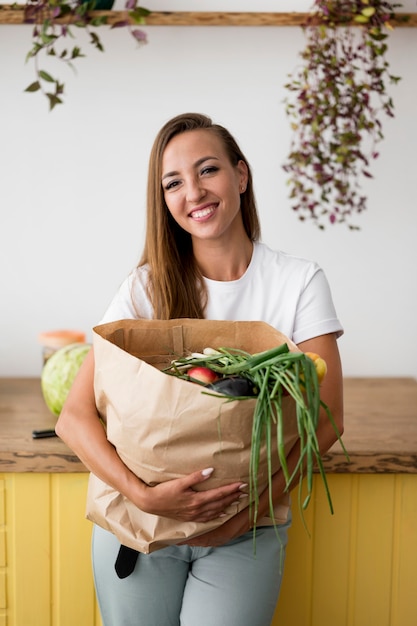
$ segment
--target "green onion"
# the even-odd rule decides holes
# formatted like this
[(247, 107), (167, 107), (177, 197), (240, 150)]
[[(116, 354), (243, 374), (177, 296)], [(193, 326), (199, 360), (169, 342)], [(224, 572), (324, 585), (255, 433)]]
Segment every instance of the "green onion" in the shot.
[[(272, 498), (272, 478), (273, 474), (272, 453), (273, 426), (276, 425), (277, 452), (280, 465), (283, 472), (287, 491), (291, 488), (296, 475), (299, 474), (299, 505), (302, 515), (309, 503), (312, 495), (314, 469), (316, 465), (323, 482), (330, 510), (333, 514), (333, 507), (316, 433), (321, 407), (323, 407), (347, 458), (347, 454), (340, 437), (337, 427), (329, 409), (320, 398), (320, 389), (315, 365), (311, 358), (301, 352), (291, 352), (287, 344), (253, 355), (241, 350), (230, 348), (207, 349), (208, 354), (196, 354), (174, 360), (164, 372), (187, 379), (187, 368), (201, 366), (209, 368), (221, 376), (239, 375), (248, 378), (258, 391), (253, 417), (249, 471), (249, 491), (250, 507), (252, 507), (255, 533), (259, 507), (258, 477), (261, 449), (262, 445), (266, 443), (270, 517), (274, 519), (274, 508)], [(295, 403), (297, 426), (300, 445), (300, 456), (297, 464), (291, 475), (288, 469), (284, 446), (284, 420), (282, 408), (282, 402), (285, 395), (289, 395)], [(249, 398), (222, 395), (227, 401), (244, 400)], [(303, 501), (301, 494), (305, 483), (307, 494)], [(219, 393), (211, 393), (217, 397)]]

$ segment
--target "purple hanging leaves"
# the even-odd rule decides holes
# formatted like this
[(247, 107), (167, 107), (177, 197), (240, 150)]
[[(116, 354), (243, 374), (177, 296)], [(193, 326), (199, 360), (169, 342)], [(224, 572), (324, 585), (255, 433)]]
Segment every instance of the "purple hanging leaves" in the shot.
[[(350, 229), (358, 229), (351, 219), (366, 209), (366, 199), (360, 192), (360, 177), (372, 178), (369, 168), (370, 161), (378, 157), (376, 145), (383, 139), (381, 113), (393, 118), (393, 102), (386, 92), (386, 82), (395, 83), (400, 79), (391, 75), (386, 57), (387, 48), (385, 27), (396, 5), (380, 0), (315, 0), (316, 11), (304, 29), (307, 44), (301, 54), (303, 64), (291, 77), (291, 81), (284, 86), (291, 93), (286, 99), (286, 111), (294, 133), (289, 155), (283, 169), (289, 174), (290, 198), (300, 220), (312, 219), (321, 230), (327, 224), (346, 223)], [(353, 21), (362, 26), (353, 28), (347, 24)]]

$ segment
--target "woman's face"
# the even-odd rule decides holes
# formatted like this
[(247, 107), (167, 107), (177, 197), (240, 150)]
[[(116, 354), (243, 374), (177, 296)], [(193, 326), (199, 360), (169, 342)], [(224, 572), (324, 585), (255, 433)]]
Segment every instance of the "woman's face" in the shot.
[(196, 240), (228, 240), (232, 234), (243, 228), (240, 206), (240, 195), (246, 188), (248, 177), (247, 166), (242, 160), (235, 166), (231, 164), (221, 139), (215, 134), (207, 130), (192, 130), (175, 136), (166, 146), (162, 160), (162, 184), (165, 201), (170, 212), (175, 221)]

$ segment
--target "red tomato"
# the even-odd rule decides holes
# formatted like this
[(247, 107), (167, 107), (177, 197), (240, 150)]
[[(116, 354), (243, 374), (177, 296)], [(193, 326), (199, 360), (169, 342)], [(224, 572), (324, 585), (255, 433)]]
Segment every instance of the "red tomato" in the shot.
[(194, 379), (205, 384), (211, 383), (218, 379), (218, 375), (210, 369), (206, 367), (201, 366), (197, 366), (189, 369), (187, 373), (189, 377)]

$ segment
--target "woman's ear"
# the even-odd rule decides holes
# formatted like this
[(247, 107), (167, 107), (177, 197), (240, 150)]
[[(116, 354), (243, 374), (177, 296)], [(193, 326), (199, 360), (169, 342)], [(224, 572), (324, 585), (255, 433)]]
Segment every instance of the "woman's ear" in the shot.
[(247, 185), (248, 181), (248, 169), (247, 165), (243, 160), (239, 160), (237, 167), (239, 174), (239, 187), (240, 193), (244, 193), (246, 190)]

